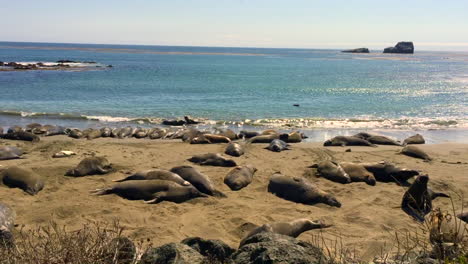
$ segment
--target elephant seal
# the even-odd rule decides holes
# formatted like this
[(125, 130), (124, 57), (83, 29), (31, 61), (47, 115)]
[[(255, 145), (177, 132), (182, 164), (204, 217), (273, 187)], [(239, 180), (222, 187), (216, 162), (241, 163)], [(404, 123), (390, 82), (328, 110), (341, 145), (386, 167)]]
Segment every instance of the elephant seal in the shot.
[(237, 143), (233, 142), (232, 142), (228, 144), (225, 150), (225, 154), (227, 154), (231, 156), (238, 157), (242, 156), (245, 153), (244, 148), (243, 146)]
[(100, 174), (104, 174), (108, 173), (112, 171), (112, 169), (111, 165), (107, 159), (103, 157), (89, 157), (84, 159), (73, 169), (68, 170), (65, 175), (68, 176), (80, 177), (82, 176)]
[(17, 132), (13, 132), (1, 135), (1, 138), (5, 139), (16, 140), (20, 140), (27, 141), (36, 142), (40, 141), (40, 138), (36, 135), (32, 133), (23, 131), (19, 131)]
[(359, 163), (367, 170), (372, 173), (377, 181), (384, 182), (395, 182), (399, 184), (406, 184), (409, 179), (415, 176), (419, 175), (419, 171), (415, 170), (411, 170), (406, 168), (402, 168), (398, 167), (391, 163), (384, 161), (379, 162), (369, 163)]
[(129, 200), (143, 200), (147, 203), (158, 203), (164, 201), (169, 201), (177, 203), (184, 202), (193, 198), (202, 197), (207, 197), (207, 195), (202, 193), (191, 185), (187, 186), (183, 186), (174, 182), (165, 180), (138, 180), (136, 181), (126, 181), (115, 185), (109, 188), (99, 189), (92, 191), (92, 194), (97, 195), (115, 194)]
[(117, 137), (121, 139), (130, 137), (132, 136), (134, 131), (132, 127), (128, 126), (127, 127), (121, 128), (117, 133)]
[(202, 135), (211, 143), (230, 143), (231, 141), (231, 139), (230, 138), (223, 135), (207, 134)]
[(50, 136), (61, 135), (65, 135), (66, 133), (66, 128), (62, 126), (48, 125), (46, 125), (41, 128), (44, 130), (44, 136)]
[(331, 206), (337, 207), (341, 207), (341, 203), (337, 201), (335, 197), (321, 190), (315, 185), (311, 183), (307, 180), (303, 178), (293, 177), (288, 177), (283, 175), (279, 173), (274, 173), (270, 178), (268, 186), (268, 191), (272, 193), (281, 198), (291, 201), (305, 204), (309, 205), (313, 205), (317, 203), (324, 203)]
[(289, 146), (291, 146), (282, 140), (278, 139), (275, 139), (271, 142), (270, 142), (269, 146), (265, 148), (267, 149), (274, 152), (280, 152), (284, 150), (288, 150), (290, 149)]
[(272, 129), (268, 129), (263, 131), (262, 131), (261, 135), (279, 135), (279, 134), (276, 130)]
[(251, 138), (246, 141), (248, 143), (270, 143), (275, 139), (279, 139), (279, 134), (273, 134), (269, 135), (262, 135), (256, 136)]
[(101, 137), (111, 137), (112, 133), (112, 129), (109, 127), (104, 127), (100, 129), (101, 135)]
[(288, 236), (296, 238), (304, 232), (315, 229), (327, 228), (333, 226), (324, 223), (318, 220), (313, 221), (308, 219), (302, 218), (303, 219), (298, 219), (288, 222), (282, 222), (268, 223), (261, 226), (255, 228), (244, 237), (240, 243), (239, 247), (243, 246), (245, 241), (252, 236), (262, 232), (270, 232)]
[(366, 140), (373, 144), (382, 145), (393, 145), (400, 146), (402, 145), (398, 142), (390, 138), (380, 135), (374, 135), (372, 136), (367, 138)]
[(328, 160), (313, 165), (309, 167), (315, 168), (313, 167), (317, 168), (317, 172), (318, 176), (321, 176), (329, 180), (336, 182), (345, 184), (347, 183), (351, 183), (351, 179), (350, 177), (341, 166), (340, 164), (334, 161)]
[(152, 128), (148, 133), (148, 137), (151, 139), (158, 139), (162, 138), (166, 135), (167, 131), (164, 129), (156, 128)]
[(194, 168), (190, 166), (178, 166), (171, 169), (170, 171), (180, 176), (185, 180), (189, 182), (197, 189), (201, 192), (212, 196), (221, 197), (226, 197), (225, 194), (215, 189), (214, 185), (208, 177), (200, 172)]
[(405, 155), (408, 156), (425, 160), (426, 161), (431, 161), (432, 159), (429, 155), (419, 148), (415, 146), (410, 145), (406, 145), (400, 152), (400, 153)]
[(27, 125), (26, 125), (24, 130), (27, 132), (35, 133), (33, 132), (37, 131), (39, 135), (40, 134), (42, 133), (39, 131), (42, 127), (42, 125), (38, 123), (32, 123)]
[(184, 116), (184, 121), (185, 119), (186, 124), (192, 125), (193, 124), (199, 124), (202, 122), (198, 121), (193, 120), (190, 116)]
[(34, 172), (28, 169), (21, 168), (16, 166), (11, 166), (4, 169), (0, 169), (0, 177), (5, 185), (11, 188), (19, 188), (31, 195), (35, 195), (44, 188), (44, 181), (41, 176)]
[(175, 182), (181, 185), (186, 186), (191, 185), (190, 183), (178, 175), (172, 172), (166, 170), (158, 169), (153, 169), (149, 170), (139, 171), (125, 178), (118, 180), (114, 180), (114, 182), (121, 182), (131, 180), (166, 180)]
[(21, 158), (21, 155), (25, 153), (24, 152), (18, 148), (13, 146), (0, 146), (0, 160), (4, 160), (17, 159)]
[(163, 120), (162, 125), (173, 126), (182, 126), (186, 124), (186, 121), (182, 120)]
[(413, 183), (405, 193), (402, 201), (401, 208), (409, 215), (413, 217), (416, 221), (424, 222), (425, 217), (432, 209), (432, 200), (427, 190), (427, 184), (429, 180), (429, 175), (419, 175)]
[(301, 133), (297, 131), (286, 134), (287, 135), (285, 141), (288, 143), (300, 143), (304, 137), (305, 136)]
[(418, 134), (416, 134), (414, 135), (409, 137), (404, 140), (403, 143), (404, 146), (412, 144), (425, 144), (425, 140), (422, 135)]
[(241, 189), (247, 186), (252, 182), (254, 174), (257, 170), (256, 168), (251, 165), (248, 165), (244, 166), (237, 166), (230, 170), (224, 179), (224, 183), (228, 186), (229, 186), (231, 190), (236, 191)]
[(463, 221), (467, 223), (468, 223), (468, 212), (463, 212), (458, 214), (457, 213), (457, 217)]
[(97, 139), (95, 138), (100, 138), (102, 134), (101, 130), (95, 129), (91, 129), (91, 128), (84, 131), (83, 132), (85, 136), (88, 140)]
[(339, 164), (348, 175), (352, 182), (364, 182), (368, 184), (368, 185), (375, 186), (376, 184), (376, 180), (373, 174), (366, 169), (362, 164), (347, 162), (340, 162)]
[(22, 132), (24, 131), (22, 127), (20, 126), (15, 125), (15, 126), (10, 127), (7, 129), (7, 133)]
[(70, 131), (69, 129), (68, 136), (72, 138), (79, 139), (83, 137), (84, 137), (84, 135), (82, 131), (78, 129), (71, 129)]
[(230, 129), (217, 129), (217, 134), (223, 136), (224, 136), (230, 139), (231, 140), (235, 140), (239, 138), (237, 134), (233, 131)]
[(253, 138), (253, 137), (261, 135), (258, 132), (254, 131), (247, 131), (243, 130), (239, 132), (238, 137), (238, 138), (247, 139)]
[(137, 127), (133, 134), (133, 137), (141, 139), (142, 138), (143, 138), (147, 137), (148, 133), (148, 130), (144, 128), (138, 127)]
[(233, 160), (227, 159), (222, 156), (218, 153), (208, 153), (206, 154), (196, 155), (188, 159), (188, 161), (190, 161), (196, 164), (203, 165), (219, 166), (224, 167), (232, 167), (237, 166), (236, 162)]
[(325, 141), (323, 145), (326, 146), (368, 146), (375, 147), (375, 145), (364, 139), (352, 136), (337, 136), (333, 138)]
[(355, 137), (356, 137), (367, 140), (367, 138), (371, 137), (376, 135), (376, 134), (365, 132), (362, 132), (358, 133), (352, 136)]
[(15, 224), (16, 214), (14, 210), (5, 204), (1, 203), (0, 204), (0, 248), (3, 247), (10, 247), (14, 245), (13, 229)]

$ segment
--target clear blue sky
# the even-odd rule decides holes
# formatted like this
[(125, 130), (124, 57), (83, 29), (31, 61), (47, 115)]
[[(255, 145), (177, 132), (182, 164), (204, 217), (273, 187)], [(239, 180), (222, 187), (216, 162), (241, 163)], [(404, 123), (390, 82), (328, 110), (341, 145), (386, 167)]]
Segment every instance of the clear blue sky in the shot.
[(0, 30), (0, 41), (7, 41), (133, 44), (166, 45), (272, 47), (323, 48), (350, 48), (363, 46), (378, 49), (393, 45), (398, 41), (407, 40), (414, 41), (417, 49), (424, 50), (468, 50), (468, 0), (334, 0), (177, 0), (0, 0), (0, 9), (2, 16)]

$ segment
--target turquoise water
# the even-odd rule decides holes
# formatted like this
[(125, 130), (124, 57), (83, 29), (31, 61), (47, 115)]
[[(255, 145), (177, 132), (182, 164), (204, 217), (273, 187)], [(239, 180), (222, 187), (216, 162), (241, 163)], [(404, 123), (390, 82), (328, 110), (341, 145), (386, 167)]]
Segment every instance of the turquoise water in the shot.
[(468, 116), (468, 53), (432, 52), (418, 52), (417, 42), (415, 55), (388, 55), (376, 51), (369, 54), (346, 54), (334, 50), (276, 49), (187, 47), (100, 45), (0, 42), (0, 61), (56, 61), (62, 59), (97, 62), (115, 66), (111, 68), (85, 71), (42, 71), (0, 72), (0, 122), (5, 126), (22, 118), (40, 118), (43, 122), (53, 119), (53, 123), (77, 122), (85, 118), (106, 121), (122, 121), (137, 118), (147, 121), (181, 117), (185, 115), (217, 121), (251, 122), (261, 124), (295, 125), (312, 128), (346, 128), (350, 127), (423, 129), (455, 127), (465, 129)]

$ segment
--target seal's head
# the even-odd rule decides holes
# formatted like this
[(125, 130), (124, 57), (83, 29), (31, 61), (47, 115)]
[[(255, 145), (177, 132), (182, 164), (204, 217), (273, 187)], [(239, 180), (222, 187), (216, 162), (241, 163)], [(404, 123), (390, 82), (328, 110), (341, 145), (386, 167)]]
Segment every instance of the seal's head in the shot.
[(332, 145), (332, 141), (330, 140), (326, 140), (323, 145), (326, 146), (331, 146)]

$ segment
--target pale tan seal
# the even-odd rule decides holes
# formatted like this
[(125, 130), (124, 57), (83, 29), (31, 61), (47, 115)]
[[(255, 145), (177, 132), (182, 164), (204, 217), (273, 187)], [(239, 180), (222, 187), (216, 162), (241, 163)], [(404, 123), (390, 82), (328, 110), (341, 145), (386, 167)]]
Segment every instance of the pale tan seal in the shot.
[(196, 169), (190, 166), (184, 166), (178, 166), (171, 169), (170, 171), (178, 175), (190, 183), (201, 192), (210, 195), (220, 197), (226, 197), (226, 195), (220, 191), (216, 190), (212, 182), (209, 177), (203, 174)]
[(76, 168), (68, 170), (65, 175), (68, 176), (73, 176), (78, 177), (82, 176), (100, 174), (104, 174), (108, 173), (112, 171), (112, 168), (110, 163), (106, 158), (102, 157), (90, 157), (83, 159), (76, 167)]
[(114, 180), (114, 182), (121, 182), (131, 180), (166, 180), (175, 182), (181, 185), (186, 186), (190, 185), (190, 183), (177, 174), (174, 173), (166, 170), (158, 169), (149, 169), (151, 170), (147, 170), (139, 171), (125, 178), (118, 180)]
[(244, 147), (238, 143), (232, 142), (227, 145), (225, 150), (225, 154), (227, 154), (231, 156), (238, 157), (242, 156), (245, 152)]
[(316, 168), (317, 168), (317, 176), (321, 176), (329, 180), (336, 182), (345, 184), (351, 182), (351, 178), (350, 177), (341, 166), (338, 162), (330, 160), (326, 160), (316, 164), (315, 164), (309, 167)]
[(250, 165), (245, 165), (247, 166), (237, 166), (230, 170), (224, 179), (224, 183), (228, 186), (229, 186), (231, 190), (235, 190), (236, 191), (241, 189), (245, 187), (251, 183), (253, 179), (254, 174), (257, 170), (254, 166)]
[(194, 156), (188, 159), (188, 161), (204, 166), (206, 165), (215, 166), (228, 167), (232, 167), (237, 166), (236, 162), (234, 160), (228, 159), (222, 156), (218, 153), (209, 153), (205, 154), (195, 155)]
[(416, 144), (425, 144), (425, 140), (423, 136), (419, 134), (415, 134), (415, 135), (409, 137), (404, 140), (403, 143), (404, 147), (405, 145)]
[(366, 169), (363, 165), (358, 163), (344, 162), (340, 162), (339, 164), (348, 175), (350, 178), (352, 182), (364, 182), (368, 184), (368, 185), (375, 186), (376, 184), (376, 180), (373, 174)]
[(411, 145), (406, 145), (400, 152), (400, 153), (405, 155), (408, 156), (425, 160), (426, 161), (431, 161), (432, 159), (428, 154), (421, 149), (415, 146)]

